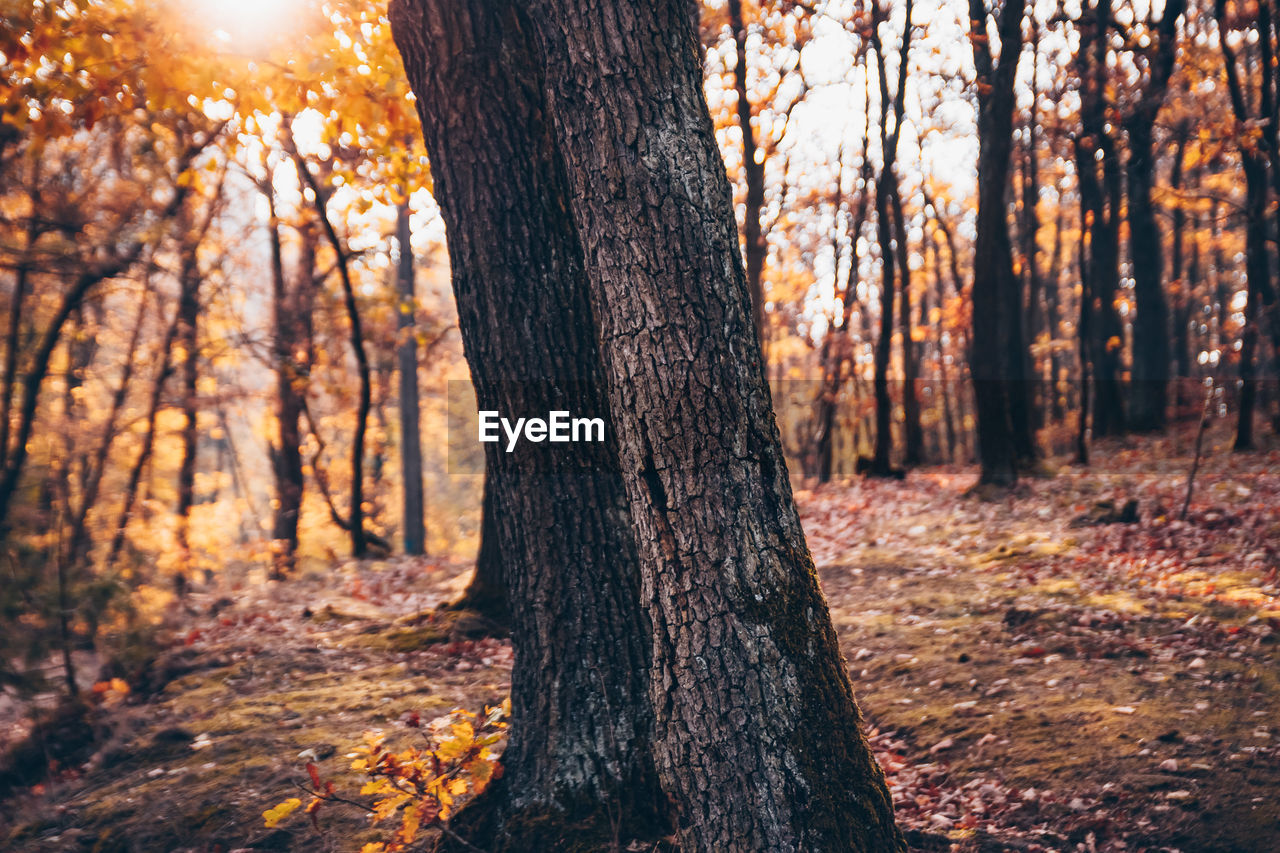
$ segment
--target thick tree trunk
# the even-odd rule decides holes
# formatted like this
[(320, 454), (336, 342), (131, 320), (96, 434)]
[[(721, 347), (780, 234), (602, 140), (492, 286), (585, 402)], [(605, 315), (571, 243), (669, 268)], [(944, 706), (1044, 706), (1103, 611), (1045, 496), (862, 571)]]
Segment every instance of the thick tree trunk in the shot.
[(398, 316), (399, 342), (397, 349), (399, 384), (399, 414), (401, 438), (400, 454), (403, 503), (403, 545), (406, 554), (421, 555), (425, 553), (424, 501), (418, 379), (418, 351), (415, 330), (416, 301), (414, 259), (411, 243), (409, 204), (407, 200), (397, 206), (397, 238), (399, 257), (397, 272), (397, 286), (400, 303)]
[[(513, 720), (501, 779), (452, 821), (454, 831), (488, 852), (598, 848), (635, 839), (652, 843), (670, 830), (649, 746), (654, 720), (647, 693), (652, 629), (641, 605), (638, 562), (611, 431), (605, 444), (523, 443), (511, 454), (487, 443), (487, 467), (510, 610), (515, 662), (512, 675)], [(527, 23), (508, 2), (458, 4), (448, 0), (392, 0), (393, 31), (418, 103), (440, 209), (445, 220), (462, 336), (480, 407), (514, 418), (568, 409), (575, 416), (608, 418), (578, 235), (569, 214), (569, 188), (554, 149), (539, 80), (541, 72)], [(750, 362), (760, 369), (753, 343)]]
[(859, 714), (792, 499), (764, 370), (755, 353), (752, 313), (727, 182), (703, 93), (700, 54), (685, 1), (642, 0), (523, 2), (538, 33), (559, 151), (567, 168), (574, 220), (582, 240), (618, 443), (619, 459), (639, 543), (644, 602), (652, 620), (650, 687), (656, 718), (654, 750), (660, 778), (678, 813), (682, 841), (689, 850), (899, 850), (905, 846), (894, 825), (889, 791), (859, 728)]

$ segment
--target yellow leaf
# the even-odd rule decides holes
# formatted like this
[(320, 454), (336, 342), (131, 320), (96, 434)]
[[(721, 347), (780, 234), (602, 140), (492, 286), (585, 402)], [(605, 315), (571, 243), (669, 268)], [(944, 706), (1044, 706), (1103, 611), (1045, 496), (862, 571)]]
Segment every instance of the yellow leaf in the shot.
[(410, 808), (405, 811), (402, 822), (402, 828), (401, 832), (403, 842), (407, 844), (413, 841), (417, 834), (420, 824), (420, 817), (418, 809), (414, 808)]
[(290, 815), (301, 806), (301, 800), (298, 798), (291, 798), (280, 803), (273, 808), (263, 812), (266, 828), (274, 828), (279, 822)]
[(392, 815), (406, 802), (410, 799), (410, 795), (401, 793), (386, 798), (374, 804), (373, 812), (375, 816), (374, 820), (383, 820)]

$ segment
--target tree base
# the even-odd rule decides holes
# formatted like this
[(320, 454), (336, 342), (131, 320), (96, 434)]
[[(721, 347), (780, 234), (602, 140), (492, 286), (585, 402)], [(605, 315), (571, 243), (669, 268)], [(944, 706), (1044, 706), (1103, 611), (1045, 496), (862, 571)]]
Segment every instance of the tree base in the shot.
[(495, 781), (481, 794), (456, 813), (434, 846), (433, 853), (474, 853), (478, 849), (491, 853), (537, 853), (541, 851), (571, 853), (599, 853), (629, 849), (638, 841), (643, 849), (663, 853), (674, 853), (678, 848), (665, 823), (658, 815), (624, 814), (618, 803), (598, 804), (569, 812), (544, 803), (513, 807), (504, 778)]

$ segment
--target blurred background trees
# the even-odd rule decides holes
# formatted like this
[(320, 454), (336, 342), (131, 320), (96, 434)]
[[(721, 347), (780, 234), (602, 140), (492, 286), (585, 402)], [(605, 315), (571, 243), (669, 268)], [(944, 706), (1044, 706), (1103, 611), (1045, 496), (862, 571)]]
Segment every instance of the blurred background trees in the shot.
[[(466, 382), (439, 220), (412, 101), (382, 6), (342, 0), (263, 0), (257, 3), (44, 0), (4, 6), (0, 49), (0, 513), (4, 539), (0, 622), (31, 628), (0, 632), (3, 679), (27, 684), (31, 668), (72, 682), (79, 650), (126, 637), (164, 600), (209, 577), (230, 584), (324, 569), (339, 555), (423, 554), (470, 561), (481, 536), (482, 466), (449, 456), (449, 381)], [(1004, 484), (1057, 456), (1086, 461), (1095, 438), (1171, 428), (1201, 412), (1204, 380), (1216, 381), (1212, 412), (1236, 419), (1238, 448), (1270, 446), (1279, 418), (1280, 307), (1275, 280), (1280, 178), (1277, 23), (1267, 2), (940, 3), (861, 0), (709, 0), (701, 5), (705, 85), (734, 194), (755, 321), (794, 478), (816, 483), (860, 472), (899, 476), (913, 465), (982, 463), (985, 479)], [(994, 378), (999, 400), (973, 393)]]

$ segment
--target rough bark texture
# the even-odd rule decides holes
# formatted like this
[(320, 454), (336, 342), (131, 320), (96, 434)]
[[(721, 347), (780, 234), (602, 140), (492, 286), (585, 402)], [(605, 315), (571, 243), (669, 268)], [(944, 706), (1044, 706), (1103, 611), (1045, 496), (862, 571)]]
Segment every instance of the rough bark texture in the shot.
[(762, 364), (755, 354), (752, 312), (726, 178), (703, 93), (699, 51), (685, 1), (639, 0), (522, 2), (539, 37), (558, 149), (567, 167), (574, 220), (582, 240), (626, 488), (639, 543), (644, 602), (653, 621), (650, 689), (656, 717), (654, 752), (663, 785), (678, 811), (681, 839), (688, 850), (898, 850), (905, 846), (894, 825), (890, 795), (858, 725), (859, 714), (793, 502)]
[(1012, 143), (1015, 76), (1021, 49), (1021, 27), (1025, 4), (1020, 0), (1006, 0), (998, 20), (1000, 60), (992, 58), (987, 34), (989, 14), (982, 0), (970, 0), (970, 36), (977, 73), (979, 113), (978, 206), (974, 254), (973, 327), (970, 361), (977, 413), (981, 482), (1001, 486), (1013, 485), (1017, 476), (1018, 394), (1025, 396), (1022, 379), (1021, 329), (1022, 301), (1015, 272), (1005, 203)]
[[(513, 719), (502, 779), (454, 819), (454, 830), (488, 852), (587, 849), (636, 838), (653, 841), (670, 831), (648, 744), (653, 720), (647, 694), (650, 624), (640, 604), (637, 559), (611, 433), (606, 444), (523, 443), (511, 454), (489, 443), (487, 460), (509, 602), (515, 662), (512, 677)], [(480, 406), (514, 418), (567, 408), (576, 416), (608, 416), (577, 235), (569, 215), (569, 187), (553, 151), (530, 33), (509, 2), (457, 4), (451, 0), (393, 0), (389, 16), (415, 93), (439, 203), (445, 220), (461, 334)]]
[(420, 555), (425, 554), (424, 502), (418, 380), (418, 350), (414, 321), (416, 310), (415, 271), (410, 228), (410, 211), (407, 201), (397, 206), (397, 240), (399, 251), (397, 274), (397, 288), (400, 301), (398, 317), (399, 340), (397, 351), (399, 386), (398, 403), (401, 439), (401, 475), (403, 495), (402, 531), (405, 554)]

